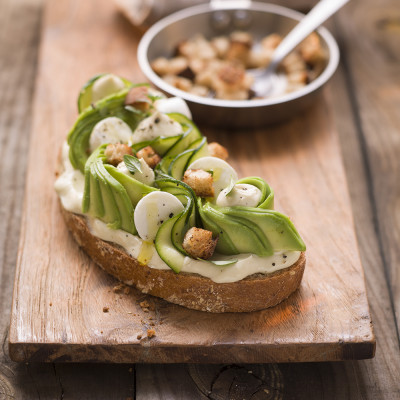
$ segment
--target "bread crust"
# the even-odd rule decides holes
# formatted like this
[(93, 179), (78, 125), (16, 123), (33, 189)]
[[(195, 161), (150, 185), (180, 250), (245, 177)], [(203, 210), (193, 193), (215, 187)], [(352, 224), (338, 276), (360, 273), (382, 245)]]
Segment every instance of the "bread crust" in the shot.
[(301, 282), (305, 266), (305, 255), (303, 251), (298, 261), (290, 267), (268, 274), (255, 274), (237, 282), (227, 283), (216, 283), (208, 278), (195, 274), (181, 272), (177, 274), (170, 270), (155, 269), (141, 264), (134, 258), (128, 255), (120, 246), (100, 239), (91, 233), (84, 217), (67, 211), (61, 206), (66, 224), (77, 242), (95, 262), (107, 272), (121, 281), (138, 288), (141, 292), (162, 298), (170, 302), (192, 309), (215, 313), (232, 312), (249, 312), (263, 309), (277, 305), (297, 290)]

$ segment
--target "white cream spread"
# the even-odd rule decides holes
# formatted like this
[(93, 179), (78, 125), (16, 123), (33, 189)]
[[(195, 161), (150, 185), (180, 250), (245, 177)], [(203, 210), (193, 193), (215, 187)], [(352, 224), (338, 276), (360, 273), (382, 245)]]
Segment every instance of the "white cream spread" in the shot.
[(169, 116), (158, 111), (155, 112), (155, 113), (141, 121), (134, 133), (133, 138), (133, 143), (139, 143), (145, 141), (151, 140), (161, 136), (162, 137), (176, 136), (182, 133), (182, 126), (177, 122), (171, 119)]
[[(181, 272), (194, 273), (207, 277), (217, 283), (225, 283), (239, 281), (253, 274), (260, 273), (271, 273), (294, 264), (300, 257), (300, 251), (289, 251), (285, 252), (278, 252), (269, 257), (259, 257), (253, 254), (243, 254), (228, 256), (217, 255), (213, 256), (212, 260), (238, 260), (235, 264), (231, 264), (226, 266), (218, 266), (210, 262), (185, 257), (184, 265)], [(164, 269), (169, 270), (170, 268), (160, 257), (152, 243), (142, 241), (139, 237), (130, 234), (121, 230), (113, 230), (107, 227), (107, 225), (101, 221), (96, 219), (90, 219), (88, 224), (92, 234), (103, 240), (116, 243), (123, 247), (128, 254), (137, 259), (142, 263), (156, 269)]]
[(65, 141), (62, 147), (62, 154), (63, 172), (56, 181), (54, 186), (61, 200), (62, 206), (69, 211), (80, 214), (82, 213), (82, 203), (84, 187), (84, 176), (80, 171), (73, 168), (69, 159), (69, 145)]
[(231, 191), (227, 193), (229, 191), (229, 187), (221, 191), (217, 198), (216, 203), (217, 205), (222, 207), (237, 206), (256, 207), (259, 203), (261, 199), (262, 193), (258, 188), (253, 185), (247, 184), (235, 184)]

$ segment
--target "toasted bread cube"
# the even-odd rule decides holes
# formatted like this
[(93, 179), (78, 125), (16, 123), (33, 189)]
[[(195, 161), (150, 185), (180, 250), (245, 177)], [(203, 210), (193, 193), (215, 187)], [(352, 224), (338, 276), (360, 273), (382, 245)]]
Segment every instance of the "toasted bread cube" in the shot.
[(132, 151), (131, 147), (126, 144), (116, 143), (118, 144), (109, 144), (106, 148), (104, 154), (106, 156), (107, 160), (108, 163), (113, 165), (116, 166), (123, 161), (123, 160), (124, 155), (133, 155), (133, 151)]
[(194, 258), (209, 259), (213, 254), (219, 238), (213, 239), (211, 231), (206, 230), (195, 227), (193, 227), (186, 232), (182, 245), (184, 249), (190, 256)]
[(218, 80), (215, 84), (221, 87), (222, 90), (232, 90), (241, 87), (244, 81), (245, 71), (243, 67), (239, 65), (230, 64), (226, 64), (218, 70)]
[(161, 160), (161, 158), (155, 151), (151, 146), (146, 146), (137, 152), (136, 157), (140, 159), (141, 158), (143, 158), (146, 163), (152, 168), (156, 168), (155, 167)]
[(206, 87), (212, 87), (212, 84), (215, 77), (214, 72), (214, 70), (209, 68), (205, 68), (203, 71), (198, 73), (195, 78), (195, 83), (198, 85)]
[(166, 82), (175, 87), (179, 89), (184, 91), (188, 91), (192, 88), (193, 84), (192, 84), (191, 80), (183, 77), (172, 75), (165, 75), (163, 78)]
[(225, 160), (228, 158), (229, 154), (228, 155), (228, 150), (223, 146), (216, 142), (212, 142), (208, 144), (208, 148), (210, 155), (211, 156), (219, 158)]
[(294, 52), (290, 54), (282, 61), (281, 65), (288, 75), (289, 74), (293, 72), (304, 71), (308, 70), (305, 62), (302, 58), (299, 53), (295, 52)]
[(213, 179), (212, 174), (206, 171), (199, 169), (189, 169), (185, 171), (182, 181), (191, 187), (194, 191), (197, 196), (204, 197), (214, 197)]
[(226, 90), (217, 89), (215, 92), (215, 97), (219, 99), (230, 100), (248, 100), (250, 97), (250, 91), (247, 89)]
[(287, 77), (289, 83), (293, 83), (306, 84), (308, 76), (307, 71), (299, 71), (297, 72), (293, 72), (288, 74)]
[(300, 45), (300, 53), (303, 59), (309, 64), (313, 65), (325, 59), (326, 57), (323, 49), (320, 42), (319, 36), (314, 32), (308, 36)]
[(209, 93), (209, 89), (205, 86), (199, 85), (193, 85), (193, 86), (189, 92), (190, 93), (191, 93), (198, 96), (207, 97)]
[(215, 49), (208, 40), (207, 40), (201, 35), (196, 35), (195, 37), (189, 40), (181, 42), (178, 46), (178, 53), (190, 59), (193, 58), (207, 59), (211, 59), (216, 58), (217, 54)]
[(165, 75), (169, 73), (169, 60), (165, 57), (159, 57), (152, 61), (151, 63), (151, 67), (154, 71), (157, 74), (161, 76)]
[(150, 108), (150, 104), (151, 102), (149, 97), (148, 96), (149, 88), (144, 86), (140, 86), (136, 87), (133, 87), (128, 93), (123, 104), (132, 106), (137, 109), (142, 111), (146, 111)]
[(188, 60), (184, 57), (180, 56), (178, 57), (174, 57), (170, 59), (163, 57), (156, 58), (151, 64), (152, 69), (160, 76), (167, 75), (178, 75), (188, 67)]
[(193, 58), (189, 60), (189, 67), (193, 72), (195, 75), (201, 73), (206, 67), (209, 61), (198, 58)]
[(219, 37), (214, 38), (211, 40), (211, 44), (215, 49), (219, 58), (223, 58), (225, 57), (230, 45), (230, 40), (225, 36), (221, 36)]
[(282, 37), (278, 34), (275, 33), (271, 34), (262, 39), (261, 44), (263, 48), (273, 50), (281, 43), (282, 39)]
[(230, 37), (230, 43), (229, 48), (226, 55), (226, 60), (239, 60), (245, 62), (248, 57), (249, 52), (252, 46), (252, 39), (251, 35), (245, 32), (233, 32)]
[(246, 68), (255, 68), (266, 67), (270, 62), (273, 52), (272, 50), (264, 49), (263, 49), (255, 51), (251, 50), (248, 54), (246, 61)]

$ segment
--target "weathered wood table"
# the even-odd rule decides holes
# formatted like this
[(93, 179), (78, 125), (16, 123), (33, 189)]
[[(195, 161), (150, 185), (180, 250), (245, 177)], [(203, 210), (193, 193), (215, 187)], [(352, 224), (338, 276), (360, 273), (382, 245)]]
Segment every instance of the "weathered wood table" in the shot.
[[(323, 101), (334, 130), (339, 133), (361, 257), (364, 268), (370, 306), (377, 341), (376, 356), (373, 360), (326, 363), (210, 365), (188, 364), (157, 365), (151, 364), (109, 364), (15, 363), (10, 360), (7, 349), (12, 291), (23, 204), (30, 127), (40, 41), (41, 21), (46, 26), (49, 15), (39, 0), (0, 0), (0, 99), (1, 168), (0, 215), (3, 222), (0, 226), (0, 329), (3, 345), (0, 354), (0, 398), (81, 399), (143, 399), (207, 399), (321, 399), (396, 399), (400, 397), (400, 356), (399, 347), (400, 277), (397, 266), (399, 259), (400, 212), (399, 191), (400, 160), (397, 155), (400, 144), (400, 8), (396, 1), (372, 2), (353, 2), (340, 12), (329, 25), (341, 47), (342, 63), (333, 80), (324, 92)], [(52, 24), (46, 31), (54, 37), (62, 34), (81, 5), (79, 1), (66, 1), (52, 6)], [(138, 40), (139, 36), (122, 17), (115, 12), (107, 19), (96, 20), (96, 9), (93, 5), (92, 24), (112, 24)], [(283, 3), (306, 11), (314, 2), (292, 0)], [(290, 125), (307, 128), (306, 120), (300, 116)], [(276, 132), (288, 130), (287, 124), (270, 128)], [(120, 60), (116, 59), (107, 62), (117, 70)], [(73, 39), (68, 49), (73, 55), (74, 43)], [(75, 76), (80, 77), (79, 72), (70, 71)], [(42, 60), (41, 73), (46, 71)], [(71, 113), (68, 123), (76, 117)]]

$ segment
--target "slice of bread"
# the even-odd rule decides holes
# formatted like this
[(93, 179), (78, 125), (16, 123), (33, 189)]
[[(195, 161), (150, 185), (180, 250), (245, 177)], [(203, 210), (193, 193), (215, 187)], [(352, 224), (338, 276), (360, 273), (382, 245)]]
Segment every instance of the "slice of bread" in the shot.
[(68, 227), (77, 242), (95, 262), (107, 272), (123, 282), (136, 287), (141, 291), (164, 299), (168, 301), (188, 308), (216, 313), (231, 312), (249, 312), (263, 309), (277, 305), (285, 299), (299, 287), (305, 267), (305, 254), (301, 253), (300, 257), (296, 263), (289, 267), (270, 274), (255, 274), (237, 282), (227, 283), (216, 283), (208, 278), (195, 274), (182, 272), (177, 274), (170, 270), (155, 269), (139, 263), (136, 259), (129, 256), (121, 246), (101, 240), (90, 232), (85, 217), (72, 213), (63, 209), (63, 214)]

